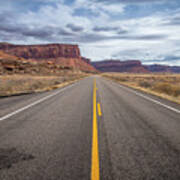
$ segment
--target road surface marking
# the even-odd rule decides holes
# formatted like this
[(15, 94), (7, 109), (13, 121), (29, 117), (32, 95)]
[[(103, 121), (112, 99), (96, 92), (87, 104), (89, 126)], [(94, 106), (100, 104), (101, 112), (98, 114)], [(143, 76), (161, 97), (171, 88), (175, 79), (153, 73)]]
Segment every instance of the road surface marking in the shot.
[(94, 80), (93, 98), (93, 121), (92, 138), (92, 149), (91, 170), (91, 180), (99, 180), (100, 178), (99, 160), (99, 156), (98, 143), (98, 134), (97, 117), (97, 112), (96, 105), (97, 107), (96, 97), (97, 99), (96, 94), (96, 80)]
[(67, 89), (75, 85), (74, 83), (73, 85), (69, 85), (69, 86), (62, 89), (54, 93), (44, 97), (28, 105), (17, 110), (6, 115), (2, 117), (0, 117), (0, 121), (6, 120), (7, 119), (13, 116), (14, 115), (15, 115), (25, 110), (38, 104), (54, 96)]
[(98, 115), (101, 116), (102, 116), (101, 108), (100, 103), (97, 104), (98, 110)]
[[(166, 105), (162, 103), (147, 96), (137, 92), (136, 91), (129, 88), (121, 85), (119, 84), (118, 83), (119, 86), (129, 91), (130, 92), (131, 92), (143, 98), (155, 103), (164, 107), (177, 113), (180, 113), (180, 110), (177, 109), (170, 106)], [(116, 85), (118, 84), (114, 82)]]

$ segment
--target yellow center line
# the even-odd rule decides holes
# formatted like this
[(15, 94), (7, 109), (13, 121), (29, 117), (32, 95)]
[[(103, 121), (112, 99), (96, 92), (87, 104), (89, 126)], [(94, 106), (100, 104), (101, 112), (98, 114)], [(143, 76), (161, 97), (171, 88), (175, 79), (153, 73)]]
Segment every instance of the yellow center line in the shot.
[(97, 104), (98, 110), (98, 115), (101, 116), (102, 116), (101, 108), (100, 103)]
[(96, 97), (96, 80), (94, 80), (93, 98), (93, 122), (92, 139), (92, 151), (91, 168), (91, 180), (99, 180), (100, 178), (99, 159), (99, 155), (98, 142), (98, 134), (97, 117), (97, 109), (96, 104), (97, 106)]

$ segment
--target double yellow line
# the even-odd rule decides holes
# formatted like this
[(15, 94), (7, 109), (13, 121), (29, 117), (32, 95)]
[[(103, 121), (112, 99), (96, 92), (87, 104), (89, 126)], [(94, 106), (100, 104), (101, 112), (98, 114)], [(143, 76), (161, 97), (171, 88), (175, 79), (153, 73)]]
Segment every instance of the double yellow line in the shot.
[[(91, 168), (91, 180), (99, 180), (100, 178), (100, 173), (99, 160), (99, 156), (98, 139), (98, 133), (97, 112), (97, 102), (96, 89), (97, 91), (96, 86), (96, 80), (94, 80), (93, 98), (93, 122), (92, 139), (92, 151)], [(99, 103), (98, 108), (99, 106), (98, 111), (99, 113), (100, 111), (99, 112), (100, 105)]]

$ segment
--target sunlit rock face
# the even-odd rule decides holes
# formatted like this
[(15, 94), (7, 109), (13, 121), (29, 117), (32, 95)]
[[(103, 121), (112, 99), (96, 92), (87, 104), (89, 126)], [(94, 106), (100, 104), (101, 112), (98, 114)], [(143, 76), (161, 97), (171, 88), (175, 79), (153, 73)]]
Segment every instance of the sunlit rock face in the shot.
[(37, 45), (17, 45), (6, 43), (0, 43), (0, 51), (1, 51), (9, 55), (13, 55), (13, 56), (18, 58), (22, 58), (28, 61), (35, 62), (54, 64), (62, 67), (62, 68), (74, 70), (78, 70), (86, 72), (97, 72), (97, 70), (90, 64), (90, 60), (86, 58), (82, 58), (80, 52), (78, 45), (62, 44), (57, 44)]
[(41, 59), (56, 58), (60, 57), (69, 58), (80, 58), (80, 51), (78, 45), (74, 45), (58, 44), (37, 45), (16, 45), (5, 43), (1, 43), (0, 45), (0, 49), (9, 54), (14, 55), (18, 57), (22, 57), (26, 59)]

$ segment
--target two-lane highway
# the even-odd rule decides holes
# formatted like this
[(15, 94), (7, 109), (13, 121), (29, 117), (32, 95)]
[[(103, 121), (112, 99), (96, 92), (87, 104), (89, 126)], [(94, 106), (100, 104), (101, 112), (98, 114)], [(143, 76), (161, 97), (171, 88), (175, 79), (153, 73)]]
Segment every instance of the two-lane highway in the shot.
[(97, 76), (93, 76), (82, 80), (70, 86), (64, 88), (49, 92), (5, 98), (0, 99), (0, 179), (5, 180), (100, 180), (142, 180), (164, 180), (168, 179), (172, 180), (176, 180), (180, 179), (180, 106), (165, 100), (152, 96), (138, 92)]

